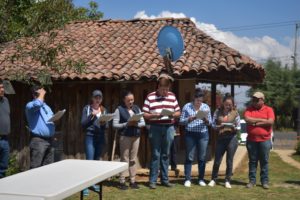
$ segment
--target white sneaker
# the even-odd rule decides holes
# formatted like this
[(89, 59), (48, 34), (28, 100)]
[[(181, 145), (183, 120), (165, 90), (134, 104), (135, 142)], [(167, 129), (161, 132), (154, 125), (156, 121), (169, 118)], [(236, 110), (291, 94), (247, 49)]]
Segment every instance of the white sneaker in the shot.
[(208, 186), (213, 187), (217, 184), (216, 183), (214, 180), (211, 180), (208, 185)]
[(206, 186), (206, 183), (202, 180), (200, 180), (199, 183), (200, 186)]
[(230, 183), (227, 181), (225, 183), (225, 187), (229, 189), (231, 189), (232, 188)]
[(191, 187), (191, 181), (187, 180), (184, 182), (184, 186), (187, 187)]

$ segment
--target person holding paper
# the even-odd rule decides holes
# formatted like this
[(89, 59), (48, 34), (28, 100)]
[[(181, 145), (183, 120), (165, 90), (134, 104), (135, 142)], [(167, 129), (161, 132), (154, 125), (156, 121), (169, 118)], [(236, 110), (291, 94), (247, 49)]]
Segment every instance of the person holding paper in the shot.
[[(149, 185), (150, 189), (156, 189), (156, 185), (159, 172), (159, 167), (160, 165), (161, 177), (161, 181), (162, 185), (167, 187), (171, 187), (174, 185), (169, 182), (168, 174), (169, 158), (170, 146), (174, 138), (175, 133), (174, 122), (175, 122), (174, 118), (178, 118), (180, 115), (180, 108), (178, 104), (177, 100), (175, 96), (170, 90), (172, 78), (165, 74), (161, 74), (158, 79), (158, 87), (157, 91), (151, 92), (147, 97), (144, 102), (143, 110), (145, 119), (148, 120), (150, 127), (149, 134), (149, 138), (151, 146), (151, 155), (150, 170)], [(163, 109), (170, 110), (171, 115), (167, 116), (163, 116), (161, 113)]]
[[(105, 131), (107, 124), (105, 121), (101, 121), (99, 120), (101, 116), (102, 115), (107, 113), (105, 108), (102, 105), (103, 95), (101, 91), (99, 90), (94, 90), (92, 93), (92, 98), (91, 96), (90, 104), (87, 105), (83, 108), (81, 120), (81, 124), (86, 134), (85, 135), (85, 149), (86, 159), (89, 160), (99, 160), (103, 150), (105, 143)], [(89, 194), (88, 188), (83, 191), (84, 196), (87, 196)], [(95, 185), (94, 184), (94, 189), (98, 191), (100, 190), (99, 186)]]
[[(145, 122), (142, 115), (138, 121), (134, 120), (130, 120), (134, 115), (141, 114), (140, 108), (134, 104), (134, 95), (129, 91), (123, 91), (122, 98), (122, 102), (115, 111), (114, 116), (113, 123), (113, 127), (117, 129), (120, 136), (119, 145), (120, 143), (120, 152), (121, 162), (125, 162), (129, 163), (130, 188), (135, 189), (139, 189), (139, 186), (135, 183), (135, 178), (137, 170), (136, 161), (139, 147), (141, 130), (140, 132), (141, 127), (145, 126)], [(125, 171), (120, 174), (120, 189), (124, 190), (129, 189), (125, 182), (125, 175), (128, 173)]]
[(30, 132), (31, 136), (30, 145), (30, 167), (31, 169), (46, 165), (54, 162), (54, 149), (52, 144), (53, 142), (53, 137), (55, 133), (55, 123), (47, 121), (54, 115), (51, 109), (46, 103), (45, 98), (46, 92), (44, 88), (38, 85), (33, 85), (31, 91), (33, 96), (33, 100), (27, 103), (25, 110), (25, 112)]
[(238, 146), (237, 132), (240, 128), (240, 118), (239, 114), (235, 108), (234, 103), (234, 99), (229, 94), (225, 94), (221, 107), (214, 112), (213, 119), (213, 123), (212, 125), (218, 135), (215, 154), (215, 158), (213, 166), (211, 181), (208, 185), (212, 187), (216, 185), (216, 182), (218, 175), (219, 168), (224, 154), (226, 151), (226, 165), (225, 188), (232, 188), (230, 183), (232, 174), (233, 163), (233, 159)]
[[(197, 150), (198, 160), (198, 174), (199, 182), (198, 182), (200, 186), (207, 186), (204, 180), (206, 161), (206, 151), (209, 139), (208, 126), (212, 124), (211, 116), (211, 112), (209, 106), (203, 102), (204, 93), (200, 89), (196, 89), (193, 102), (187, 103), (183, 108), (180, 118), (180, 123), (185, 126), (185, 134), (186, 154), (186, 158), (184, 168), (185, 178), (184, 187), (191, 187), (191, 171), (192, 165), (194, 158), (195, 150)], [(196, 115), (198, 111), (202, 111), (208, 114), (204, 117), (198, 119)]]
[(5, 92), (4, 83), (2, 79), (0, 79), (0, 179), (3, 178), (8, 167), (9, 159), (9, 154), (10, 150), (9, 145), (8, 136), (10, 133), (11, 126), (10, 115), (10, 107), (8, 99), (4, 96)]

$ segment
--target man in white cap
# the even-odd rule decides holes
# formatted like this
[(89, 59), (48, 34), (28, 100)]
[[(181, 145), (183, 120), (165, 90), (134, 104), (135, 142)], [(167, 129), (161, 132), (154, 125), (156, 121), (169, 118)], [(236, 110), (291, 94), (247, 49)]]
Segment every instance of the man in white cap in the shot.
[(255, 92), (252, 96), (252, 105), (246, 109), (244, 114), (245, 120), (247, 124), (247, 131), (248, 135), (246, 144), (248, 152), (249, 160), (249, 182), (246, 187), (251, 188), (256, 185), (256, 173), (258, 161), (259, 161), (261, 170), (260, 175), (260, 179), (263, 189), (269, 189), (268, 163), (269, 157), (269, 153), (272, 146), (271, 140), (272, 126), (275, 120), (275, 116), (272, 108), (264, 104), (265, 97), (262, 92)]

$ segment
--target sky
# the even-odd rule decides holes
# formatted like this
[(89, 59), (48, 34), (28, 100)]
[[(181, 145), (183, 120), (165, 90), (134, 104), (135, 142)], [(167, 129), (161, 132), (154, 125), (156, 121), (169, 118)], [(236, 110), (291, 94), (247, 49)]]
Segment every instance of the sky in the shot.
[[(291, 58), (294, 52), (295, 40), (295, 29), (296, 23), (300, 23), (300, 0), (205, 0), (115, 0), (107, 0), (105, 1), (95, 0), (99, 6), (99, 10), (104, 13), (104, 19), (122, 19), (127, 20), (135, 18), (180, 17), (187, 17), (192, 19), (197, 27), (215, 39), (220, 41), (261, 63), (265, 61), (269, 58), (275, 59), (291, 66), (293, 61)], [(88, 7), (89, 0), (73, 0), (74, 6), (79, 6)], [(298, 33), (297, 57), (300, 62), (300, 52), (300, 33)], [(244, 87), (238, 87), (236, 91), (239, 96)], [(239, 101), (245, 101), (244, 97)]]

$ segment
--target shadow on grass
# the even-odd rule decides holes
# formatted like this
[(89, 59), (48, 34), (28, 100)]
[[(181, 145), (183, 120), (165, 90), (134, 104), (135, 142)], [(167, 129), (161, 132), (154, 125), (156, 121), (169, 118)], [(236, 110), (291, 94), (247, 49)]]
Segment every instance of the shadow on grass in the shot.
[(300, 185), (300, 181), (291, 181), (287, 180), (289, 181), (285, 181), (285, 183), (291, 184), (295, 184)]

